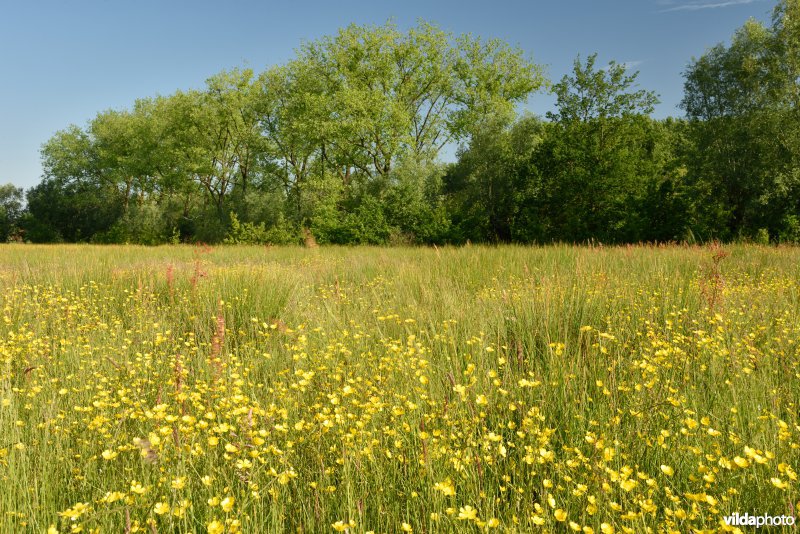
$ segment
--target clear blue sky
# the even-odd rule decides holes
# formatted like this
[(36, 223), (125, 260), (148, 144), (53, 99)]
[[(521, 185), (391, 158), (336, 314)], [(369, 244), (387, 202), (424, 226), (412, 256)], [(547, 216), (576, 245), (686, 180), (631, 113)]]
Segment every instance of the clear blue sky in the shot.
[[(602, 63), (612, 60), (627, 62), (640, 71), (639, 86), (659, 92), (662, 102), (655, 114), (660, 117), (681, 115), (678, 105), (682, 94), (682, 73), (689, 61), (717, 43), (725, 40), (751, 16), (768, 22), (775, 2), (771, 0), (443, 0), (409, 0), (393, 2), (377, 0), (299, 1), (104, 0), (0, 0), (0, 182), (28, 188), (40, 181), (39, 147), (55, 132), (71, 124), (85, 125), (100, 110), (129, 107), (136, 98), (170, 93), (178, 89), (200, 88), (209, 76), (224, 69), (245, 66), (259, 71), (270, 65), (287, 61), (301, 42), (329, 34), (350, 23), (382, 23), (392, 17), (401, 28), (410, 28), (421, 17), (455, 33), (469, 32), (486, 37), (498, 37), (523, 48), (534, 61), (546, 65), (549, 78), (556, 81), (569, 71), (576, 56), (597, 52)], [(526, 107), (541, 116), (551, 108), (554, 100), (545, 94), (532, 97)]]

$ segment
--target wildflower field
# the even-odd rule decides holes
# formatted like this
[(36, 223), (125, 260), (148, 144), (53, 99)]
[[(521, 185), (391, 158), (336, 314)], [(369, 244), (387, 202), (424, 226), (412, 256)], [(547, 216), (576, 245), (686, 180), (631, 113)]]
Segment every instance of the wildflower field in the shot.
[(251, 532), (556, 532), (613, 533), (734, 531), (723, 518), (734, 513), (798, 516), (800, 456), (800, 248), (736, 247), (475, 247), (432, 249), (395, 248), (133, 247), (3, 245), (0, 258), (0, 532)]

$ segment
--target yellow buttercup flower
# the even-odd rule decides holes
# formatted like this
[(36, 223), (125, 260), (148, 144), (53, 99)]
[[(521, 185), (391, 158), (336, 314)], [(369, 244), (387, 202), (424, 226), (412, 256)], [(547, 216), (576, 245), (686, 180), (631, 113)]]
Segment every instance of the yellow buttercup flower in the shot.
[(338, 532), (343, 532), (347, 531), (356, 527), (355, 521), (351, 520), (347, 521), (347, 522), (340, 520), (331, 525), (333, 529)]
[(443, 493), (444, 495), (451, 496), (455, 495), (455, 489), (453, 485), (451, 480), (449, 478), (442, 482), (439, 482), (434, 485), (434, 489)]
[(770, 478), (771, 484), (780, 489), (785, 489), (789, 487), (789, 484), (776, 477)]
[(458, 519), (463, 520), (472, 520), (476, 519), (477, 515), (477, 511), (471, 505), (467, 505), (459, 508)]
[(220, 501), (220, 505), (223, 511), (227, 513), (231, 512), (234, 506), (235, 501), (234, 497), (226, 497)]
[(737, 466), (741, 468), (745, 468), (749, 466), (750, 462), (746, 459), (739, 456), (735, 456), (737, 457), (734, 457), (733, 461)]

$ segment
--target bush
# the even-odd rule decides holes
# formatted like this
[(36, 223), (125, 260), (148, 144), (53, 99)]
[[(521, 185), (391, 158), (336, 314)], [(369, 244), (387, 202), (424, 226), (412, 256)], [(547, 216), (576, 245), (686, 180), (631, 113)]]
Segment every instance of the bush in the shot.
[(239, 244), (258, 245), (273, 244), (273, 245), (298, 243), (298, 239), (297, 235), (282, 215), (279, 215), (278, 220), (274, 225), (267, 229), (265, 223), (241, 222), (235, 213), (231, 212), (230, 216), (231, 220), (229, 232), (223, 241), (226, 244)]
[(800, 217), (794, 214), (787, 214), (782, 221), (782, 227), (778, 237), (780, 242), (787, 243), (796, 243), (800, 242)]
[(765, 228), (759, 228), (754, 239), (754, 242), (761, 245), (769, 245), (770, 241), (770, 236), (768, 230)]

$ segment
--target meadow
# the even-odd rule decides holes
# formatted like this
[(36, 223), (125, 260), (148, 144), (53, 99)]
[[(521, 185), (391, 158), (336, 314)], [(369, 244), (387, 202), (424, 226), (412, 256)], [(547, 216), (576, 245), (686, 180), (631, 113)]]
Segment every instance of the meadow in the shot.
[(2, 245), (0, 259), (0, 532), (250, 532), (555, 532), (612, 533), (736, 531), (723, 520), (732, 513), (799, 516), (800, 424), (800, 248), (754, 246), (585, 247), (338, 248), (183, 246)]

